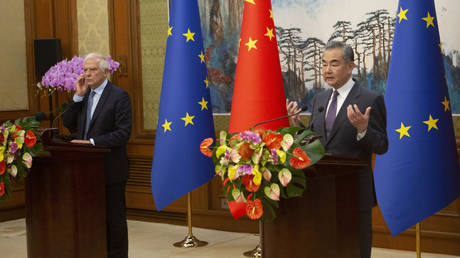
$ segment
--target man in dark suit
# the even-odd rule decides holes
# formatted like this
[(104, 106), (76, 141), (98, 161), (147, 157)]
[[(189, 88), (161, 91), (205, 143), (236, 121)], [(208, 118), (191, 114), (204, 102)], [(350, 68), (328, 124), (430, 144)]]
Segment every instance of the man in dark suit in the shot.
[[(324, 81), (333, 88), (319, 93), (313, 98), (312, 113), (309, 125), (310, 129), (322, 137), (321, 142), (325, 148), (327, 153), (348, 157), (358, 158), (366, 162), (367, 166), (360, 172), (360, 245), (361, 257), (366, 258), (370, 257), (372, 242), (372, 207), (376, 205), (372, 169), (372, 154), (384, 154), (388, 148), (388, 142), (386, 130), (386, 111), (383, 96), (377, 94), (370, 90), (359, 86), (358, 82), (352, 79), (352, 71), (354, 67), (354, 55), (351, 47), (341, 42), (331, 41), (326, 45), (322, 60), (322, 72)], [(293, 114), (300, 111), (296, 102), (287, 101), (288, 114)], [(297, 114), (290, 120), (295, 127), (301, 125), (300, 118)]]
[(128, 258), (128, 238), (125, 205), (125, 188), (129, 172), (126, 145), (131, 133), (132, 121), (131, 105), (129, 97), (126, 91), (110, 83), (107, 78), (109, 65), (106, 59), (100, 54), (92, 53), (85, 57), (84, 64), (84, 73), (78, 77), (76, 84), (76, 91), (74, 96), (63, 116), (64, 125), (72, 132), (77, 131), (79, 139), (71, 142), (76, 143), (98, 145), (111, 147), (111, 152), (106, 156), (105, 165), (106, 199), (107, 241), (108, 258)]

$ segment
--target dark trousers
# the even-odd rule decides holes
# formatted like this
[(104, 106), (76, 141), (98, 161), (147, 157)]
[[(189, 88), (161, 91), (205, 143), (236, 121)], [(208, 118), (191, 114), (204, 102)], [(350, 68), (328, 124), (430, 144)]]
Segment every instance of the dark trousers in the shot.
[(107, 231), (107, 254), (108, 258), (128, 258), (128, 236), (126, 215), (125, 194), (126, 182), (122, 182), (120, 183), (106, 185), (106, 209)]
[(365, 210), (361, 210), (360, 213), (360, 248), (361, 258), (370, 258), (371, 256), (372, 240), (372, 211), (371, 209), (367, 209)]

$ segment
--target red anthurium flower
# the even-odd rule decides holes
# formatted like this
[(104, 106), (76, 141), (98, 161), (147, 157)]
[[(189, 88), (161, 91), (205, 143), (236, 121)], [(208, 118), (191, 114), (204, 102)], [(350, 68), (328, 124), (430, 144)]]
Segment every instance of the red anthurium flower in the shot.
[(297, 147), (296, 147), (293, 152), (294, 156), (289, 160), (290, 165), (295, 168), (298, 169), (302, 169), (308, 166), (311, 162), (310, 158), (307, 155), (301, 148)]
[(232, 147), (234, 146), (230, 143), (236, 139), (239, 141), (241, 141), (241, 138), (239, 134), (236, 134), (234, 135), (230, 138), (228, 142), (229, 142), (230, 147)]
[(200, 145), (200, 149), (201, 153), (209, 157), (212, 157), (212, 152), (209, 148), (209, 147), (213, 142), (213, 138), (205, 138)]
[(24, 142), (28, 147), (32, 147), (36, 144), (37, 140), (37, 139), (32, 131), (28, 130), (25, 136)]
[(5, 160), (4, 160), (0, 162), (0, 175), (3, 175), (6, 169), (6, 165)]
[(16, 127), (16, 132), (20, 131), (22, 129), (20, 125), (15, 125)]
[(279, 149), (281, 148), (281, 143), (283, 139), (283, 135), (279, 133), (268, 133), (263, 137), (263, 141), (269, 150), (274, 149), (278, 150)]
[(255, 220), (260, 218), (263, 214), (263, 207), (261, 202), (260, 199), (256, 199), (255, 201), (249, 200), (247, 200), (246, 205), (246, 210), (247, 216), (251, 219)]
[(253, 179), (254, 175), (244, 175), (242, 178), (242, 182), (245, 186), (247, 191), (248, 190), (250, 192), (255, 192), (259, 189), (260, 185), (256, 185), (253, 181)]
[(0, 134), (0, 144), (2, 144), (3, 143), (5, 139), (3, 135), (4, 134)]
[(240, 146), (238, 150), (238, 153), (241, 157), (242, 158), (247, 160), (250, 159), (253, 153), (253, 149), (251, 149), (250, 144), (247, 142), (245, 142), (241, 145)]
[(5, 192), (4, 182), (0, 182), (0, 196), (2, 196), (6, 193)]

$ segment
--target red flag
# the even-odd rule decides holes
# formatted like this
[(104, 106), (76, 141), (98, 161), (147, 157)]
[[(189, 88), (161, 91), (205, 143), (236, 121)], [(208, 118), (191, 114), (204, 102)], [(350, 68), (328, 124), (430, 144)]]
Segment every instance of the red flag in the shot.
[[(245, 0), (243, 19), (240, 37), (240, 42), (233, 97), (229, 128), (229, 132), (241, 132), (249, 129), (257, 123), (287, 115), (284, 90), (275, 30), (273, 18), (273, 14), (270, 0)], [(276, 130), (280, 127), (289, 126), (289, 119), (282, 119), (261, 125), (260, 128)]]

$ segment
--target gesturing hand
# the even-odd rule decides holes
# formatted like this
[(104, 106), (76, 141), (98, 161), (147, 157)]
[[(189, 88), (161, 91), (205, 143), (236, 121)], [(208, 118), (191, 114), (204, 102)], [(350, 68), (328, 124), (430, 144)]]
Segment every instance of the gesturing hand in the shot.
[(76, 85), (76, 90), (75, 94), (78, 96), (82, 96), (83, 97), (86, 92), (88, 88), (88, 84), (86, 83), (85, 76), (86, 75), (82, 74), (77, 78)]
[[(289, 115), (291, 115), (300, 112), (301, 110), (298, 106), (297, 102), (286, 99), (286, 106), (288, 114)], [(294, 126), (300, 126), (301, 124), (300, 116), (298, 113), (297, 115), (290, 117), (291, 124)]]
[(75, 139), (77, 140), (72, 140), (71, 143), (86, 144), (90, 144), (92, 143), (88, 140), (79, 140)]
[(367, 130), (369, 119), (371, 108), (372, 107), (367, 107), (365, 114), (362, 114), (357, 105), (355, 104), (353, 105), (349, 105), (347, 108), (347, 115), (350, 122), (358, 131), (358, 133), (365, 132), (363, 131)]

